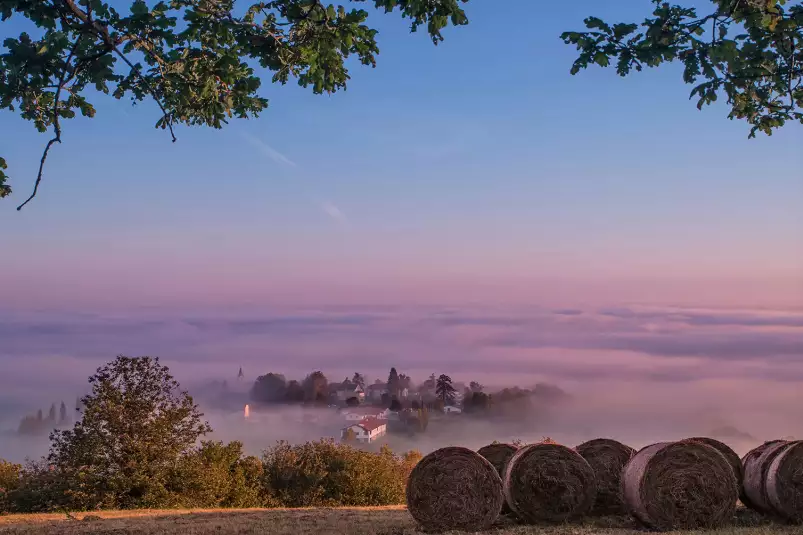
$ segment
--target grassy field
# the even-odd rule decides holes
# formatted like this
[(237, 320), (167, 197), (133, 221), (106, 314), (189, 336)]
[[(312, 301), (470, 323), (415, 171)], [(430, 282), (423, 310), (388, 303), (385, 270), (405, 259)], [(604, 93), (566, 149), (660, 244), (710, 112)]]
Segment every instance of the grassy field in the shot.
[[(123, 511), (83, 514), (15, 515), (0, 517), (0, 534), (61, 535), (87, 534), (144, 535), (245, 535), (249, 534), (292, 535), (413, 535), (421, 533), (404, 507), (371, 508), (236, 510)], [(634, 535), (645, 533), (627, 518), (604, 518), (582, 523), (557, 526), (517, 526), (503, 519), (489, 533), (497, 535), (521, 535), (528, 534), (551, 535)], [(682, 532), (686, 535), (703, 533), (729, 535), (799, 535), (803, 532), (800, 526), (786, 526), (772, 523), (748, 511), (740, 510), (733, 527), (713, 532)]]

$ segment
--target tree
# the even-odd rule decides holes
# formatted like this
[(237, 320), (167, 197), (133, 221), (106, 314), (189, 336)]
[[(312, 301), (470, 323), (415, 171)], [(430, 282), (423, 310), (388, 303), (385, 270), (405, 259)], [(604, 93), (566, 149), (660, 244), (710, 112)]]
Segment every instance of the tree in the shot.
[(481, 392), (484, 390), (484, 386), (481, 384), (475, 381), (471, 381), (469, 387), (472, 392)]
[(48, 413), (48, 419), (47, 417), (48, 422), (55, 422), (56, 420), (56, 408), (55, 403), (52, 403)]
[(325, 402), (328, 398), (328, 381), (324, 374), (320, 371), (315, 371), (307, 376), (304, 380), (302, 384), (304, 391), (304, 401), (311, 402)]
[(389, 394), (387, 392), (383, 392), (381, 395), (380, 402), (382, 407), (388, 408), (389, 407), (391, 402), (391, 398)]
[(100, 368), (89, 380), (93, 390), (82, 399), (83, 415), (70, 430), (57, 430), (51, 433), (51, 448), (47, 460), (59, 472), (80, 475), (85, 506), (130, 508), (163, 506), (169, 502), (168, 481), (181, 456), (192, 450), (198, 439), (211, 430), (192, 398), (170, 374), (168, 368), (160, 364), (158, 358), (118, 356), (115, 360)]
[(346, 405), (350, 407), (355, 407), (360, 405), (359, 399), (357, 397), (354, 396), (350, 397), (346, 400)]
[(656, 67), (665, 63), (679, 61), (684, 65), (683, 81), (694, 85), (689, 98), (696, 98), (699, 110), (724, 95), (730, 108), (729, 118), (744, 120), (751, 126), (749, 137), (754, 137), (759, 130), (768, 135), (788, 121), (803, 122), (803, 3), (793, 0), (710, 0), (712, 7), (707, 14), (699, 14), (695, 7), (671, 4), (662, 0), (651, 0), (655, 6), (652, 16), (641, 23), (607, 23), (596, 17), (585, 18), (586, 32), (564, 32), (561, 37), (565, 43), (576, 45), (580, 53), (571, 70), (575, 74), (593, 64), (605, 67), (615, 64), (618, 75), (626, 76), (645, 67)]
[(59, 414), (59, 424), (63, 424), (67, 422), (67, 409), (65, 404), (63, 400), (60, 405)]
[(392, 399), (390, 403), (389, 409), (394, 412), (398, 412), (402, 410), (402, 406), (398, 399)]
[(305, 393), (304, 389), (300, 383), (296, 380), (292, 380), (287, 383), (287, 387), (285, 396), (285, 400), (292, 403), (295, 402), (303, 402), (305, 398)]
[(351, 380), (352, 383), (358, 386), (362, 389), (364, 390), (365, 386), (365, 379), (363, 375), (359, 373), (355, 372), (352, 379)]
[(349, 427), (344, 434), (343, 440), (344, 442), (351, 443), (356, 442), (356, 434), (353, 430), (353, 429)]
[(397, 397), (399, 393), (400, 387), (399, 376), (395, 367), (392, 367), (390, 370), (387, 385), (388, 392), (391, 397)]
[(399, 374), (399, 387), (401, 390), (406, 389), (411, 390), (413, 386), (410, 376), (403, 374)]
[(452, 379), (447, 375), (441, 374), (437, 380), (435, 391), (436, 391), (436, 395), (443, 405), (453, 404), (456, 391), (452, 385)]
[(413, 400), (411, 403), (411, 408), (414, 410), (418, 410), (420, 407), (420, 405), (418, 401), (417, 400)]
[[(88, 100), (92, 90), (137, 102), (152, 98), (161, 110), (155, 127), (168, 130), (175, 143), (174, 126), (180, 123), (220, 128), (232, 118), (257, 117), (269, 104), (261, 94), (262, 79), (254, 73), (256, 64), (274, 73), (270, 82), (285, 84), (291, 77), (318, 95), (344, 89), (350, 77), (345, 61), (353, 57), (363, 65), (375, 66), (378, 50), (375, 30), (366, 25), (369, 12), (358, 8), (369, 0), (350, 0), (345, 6), (326, 5), (320, 0), (282, 0), (242, 2), (231, 0), (164, 0), (157, 2), (129, 0), (128, 13), (120, 9), (122, 3), (99, 0), (55, 0), (51, 1), (5, 0), (0, 4), (1, 21), (18, 16), (41, 29), (36, 38), (26, 33), (5, 40), (6, 53), (0, 56), (0, 108), (18, 111), (42, 133), (52, 128), (53, 136), (45, 147), (32, 195), (17, 208), (21, 208), (36, 195), (50, 147), (61, 142), (62, 119), (71, 119), (78, 113), (93, 118), (96, 110)], [(468, 20), (459, 0), (370, 0), (375, 8), (409, 17), (412, 31), (423, 25), (435, 44), (443, 39), (441, 31), (448, 25), (466, 25)], [(6, 182), (6, 162), (0, 158), (0, 198), (12, 193)]]
[(250, 396), (253, 401), (265, 403), (280, 403), (286, 400), (287, 387), (286, 380), (282, 374), (269, 373), (258, 377), (251, 388)]

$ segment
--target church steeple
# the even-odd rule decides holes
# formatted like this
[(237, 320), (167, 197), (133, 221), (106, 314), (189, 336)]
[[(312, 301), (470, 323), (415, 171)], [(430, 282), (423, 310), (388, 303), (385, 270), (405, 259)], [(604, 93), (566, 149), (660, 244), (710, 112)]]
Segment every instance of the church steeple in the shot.
[(242, 367), (239, 368), (238, 377), (237, 375), (238, 380), (239, 380), (243, 379), (244, 375), (243, 372)]

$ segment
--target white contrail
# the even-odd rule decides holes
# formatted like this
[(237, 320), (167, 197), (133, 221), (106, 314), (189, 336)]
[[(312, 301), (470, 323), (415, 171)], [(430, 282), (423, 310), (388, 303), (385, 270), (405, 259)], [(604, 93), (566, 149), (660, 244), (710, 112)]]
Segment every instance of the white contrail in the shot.
[(284, 164), (292, 167), (296, 167), (296, 163), (263, 141), (247, 133), (242, 133), (243, 138), (265, 155), (278, 163)]

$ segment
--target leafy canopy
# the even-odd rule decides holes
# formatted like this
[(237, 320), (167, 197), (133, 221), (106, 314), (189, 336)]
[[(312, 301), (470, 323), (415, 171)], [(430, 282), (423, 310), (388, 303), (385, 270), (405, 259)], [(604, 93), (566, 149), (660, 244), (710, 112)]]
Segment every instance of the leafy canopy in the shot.
[(101, 368), (89, 380), (93, 391), (82, 399), (82, 418), (69, 430), (54, 431), (51, 435), (51, 450), (47, 461), (61, 472), (69, 475), (80, 483), (87, 507), (149, 507), (164, 503), (173, 469), (181, 458), (193, 449), (199, 438), (212, 430), (191, 397), (170, 374), (168, 368), (160, 364), (158, 358), (118, 356), (115, 360)]
[(730, 108), (729, 118), (745, 120), (751, 125), (750, 138), (760, 131), (768, 135), (789, 121), (803, 122), (803, 3), (795, 0), (711, 0), (711, 11), (703, 15), (695, 8), (672, 4), (658, 0), (652, 0), (654, 11), (643, 23), (608, 23), (594, 16), (584, 19), (588, 32), (564, 32), (561, 37), (566, 43), (576, 45), (580, 53), (572, 68), (572, 75), (594, 64), (604, 67), (614, 65), (621, 76), (678, 60), (684, 65), (683, 78), (686, 83), (694, 85), (690, 98), (696, 98), (698, 108), (713, 103), (721, 96), (725, 97)]
[[(61, 120), (81, 115), (92, 118), (96, 112), (89, 99), (93, 90), (137, 102), (152, 98), (162, 110), (155, 127), (168, 130), (175, 142), (174, 124), (199, 125), (221, 128), (231, 118), (257, 117), (269, 104), (260, 92), (262, 81), (257, 66), (271, 73), (270, 82), (285, 84), (291, 78), (317, 94), (345, 89), (350, 74), (345, 61), (353, 56), (362, 65), (375, 66), (378, 49), (375, 30), (366, 24), (369, 13), (361, 7), (369, 5), (386, 13), (397, 12), (410, 20), (412, 32), (424, 26), (435, 45), (443, 39), (442, 30), (449, 25), (464, 25), (469, 22), (460, 4), (469, 0), (344, 0), (345, 5), (326, 4), (321, 0), (238, 1), (234, 0), (1, 0), (0, 20), (4, 22), (15, 16), (29, 20), (41, 30), (35, 37), (27, 33), (5, 39), (0, 57), (0, 108), (18, 112), (41, 132), (53, 130), (53, 138), (47, 143), (32, 195), (19, 208), (35, 197), (49, 149), (61, 140)], [(7, 182), (6, 161), (0, 158), (0, 198), (12, 192)]]

